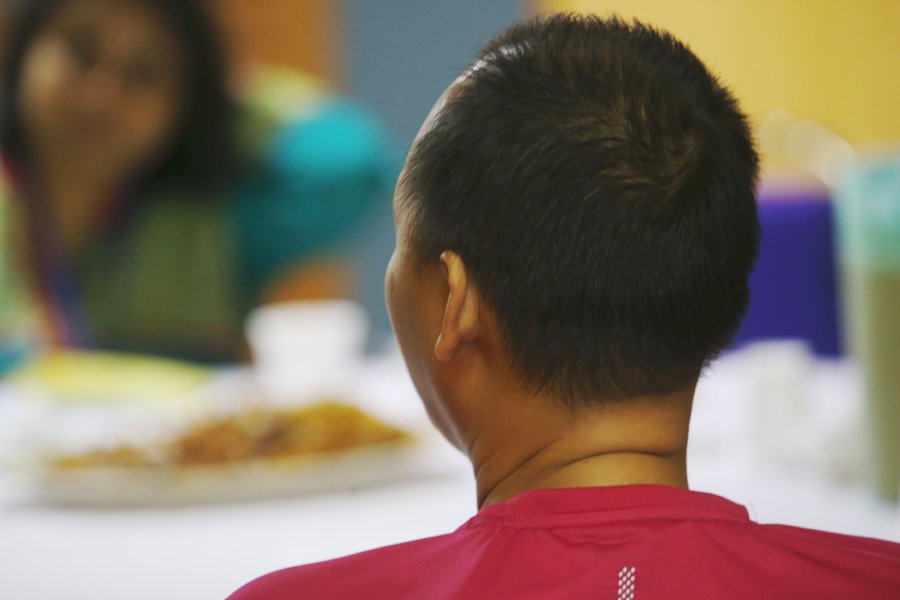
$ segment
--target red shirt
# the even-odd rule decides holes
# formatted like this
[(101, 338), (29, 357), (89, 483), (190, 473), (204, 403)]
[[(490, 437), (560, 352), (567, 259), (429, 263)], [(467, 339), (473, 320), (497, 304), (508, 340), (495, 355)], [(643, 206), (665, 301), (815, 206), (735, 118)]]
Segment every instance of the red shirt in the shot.
[(666, 600), (799, 599), (900, 600), (900, 544), (780, 525), (760, 525), (749, 520), (746, 509), (719, 496), (660, 486), (626, 486), (620, 487), (540, 490), (524, 493), (500, 504), (486, 507), (454, 533), (382, 548), (326, 562), (279, 571), (251, 582), (232, 595), (229, 600), (357, 599), (516, 599)]

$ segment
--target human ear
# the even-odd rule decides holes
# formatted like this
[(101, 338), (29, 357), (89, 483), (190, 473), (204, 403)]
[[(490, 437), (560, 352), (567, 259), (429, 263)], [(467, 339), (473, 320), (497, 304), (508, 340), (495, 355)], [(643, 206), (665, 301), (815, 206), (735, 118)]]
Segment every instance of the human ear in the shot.
[(476, 340), (480, 334), (479, 297), (477, 291), (473, 285), (462, 260), (456, 252), (446, 251), (441, 254), (440, 259), (448, 293), (444, 316), (440, 333), (435, 345), (435, 356), (441, 362), (448, 362), (454, 357), (455, 353), (462, 344)]

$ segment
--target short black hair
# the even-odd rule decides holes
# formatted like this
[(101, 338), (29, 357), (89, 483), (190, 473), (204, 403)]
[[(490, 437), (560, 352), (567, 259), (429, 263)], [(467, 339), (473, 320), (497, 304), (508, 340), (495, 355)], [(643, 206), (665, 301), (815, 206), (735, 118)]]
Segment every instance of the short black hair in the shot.
[[(187, 65), (183, 86), (183, 108), (179, 116), (171, 152), (138, 176), (138, 180), (133, 183), (138, 193), (168, 184), (201, 189), (217, 189), (227, 178), (233, 165), (234, 155), (232, 139), (233, 108), (227, 92), (225, 53), (214, 21), (201, 0), (135, 0), (151, 7), (163, 17), (178, 41)], [(0, 147), (6, 156), (17, 162), (26, 162), (28, 158), (28, 144), (19, 121), (18, 93), (24, 60), (33, 40), (57, 8), (69, 0), (20, 0), (14, 5), (3, 52), (3, 69), (0, 75)]]
[(399, 192), (410, 207), (412, 248), (421, 265), (436, 260), (443, 250), (457, 251), (496, 318), (514, 367), (534, 389), (548, 390), (570, 405), (672, 392), (694, 384), (705, 365), (731, 341), (749, 302), (748, 277), (757, 253), (759, 229), (755, 198), (758, 163), (747, 121), (734, 98), (686, 46), (669, 34), (637, 21), (559, 14), (519, 23), (489, 42), (449, 95), (432, 128), (412, 148)]

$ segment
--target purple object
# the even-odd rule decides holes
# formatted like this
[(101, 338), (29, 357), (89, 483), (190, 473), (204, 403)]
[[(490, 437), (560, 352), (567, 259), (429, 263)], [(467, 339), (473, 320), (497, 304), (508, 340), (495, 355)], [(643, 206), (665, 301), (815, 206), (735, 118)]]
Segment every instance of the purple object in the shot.
[(839, 329), (833, 224), (833, 205), (824, 192), (816, 194), (766, 195), (760, 197), (758, 207), (762, 230), (759, 258), (751, 277), (751, 304), (734, 343), (735, 348), (754, 340), (791, 338), (806, 340), (816, 354), (822, 356), (840, 356), (843, 352)]

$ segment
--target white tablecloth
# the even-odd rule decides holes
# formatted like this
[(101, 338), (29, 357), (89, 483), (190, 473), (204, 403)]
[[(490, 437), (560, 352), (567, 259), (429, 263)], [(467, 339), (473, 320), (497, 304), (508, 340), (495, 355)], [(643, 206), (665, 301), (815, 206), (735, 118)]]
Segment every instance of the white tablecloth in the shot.
[[(17, 479), (5, 474), (0, 480), (0, 598), (7, 600), (221, 599), (248, 580), (272, 570), (451, 531), (475, 513), (474, 487), (467, 463), (447, 445), (444, 474), (426, 479), (304, 497), (237, 504), (172, 508), (106, 510), (51, 507), (33, 503)], [(689, 457), (691, 487), (717, 493), (748, 506), (752, 517), (761, 522), (781, 522), (900, 541), (900, 516), (896, 508), (872, 500), (859, 476), (859, 398), (853, 366), (845, 363), (802, 363), (796, 368), (761, 376), (759, 358), (745, 353), (722, 360), (706, 375), (698, 391)], [(422, 415), (401, 363), (395, 358), (374, 360), (359, 374), (358, 384), (372, 400)], [(759, 400), (760, 389), (772, 395), (801, 394), (807, 403), (770, 406)], [(790, 410), (804, 423), (783, 423)]]

